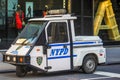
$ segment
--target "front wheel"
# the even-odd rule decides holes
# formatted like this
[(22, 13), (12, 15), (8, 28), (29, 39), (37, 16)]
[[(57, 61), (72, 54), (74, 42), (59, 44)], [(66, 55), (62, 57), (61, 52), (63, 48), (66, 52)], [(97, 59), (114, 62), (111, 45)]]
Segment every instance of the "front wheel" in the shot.
[(19, 77), (24, 77), (27, 73), (26, 67), (24, 66), (16, 66), (16, 75)]
[(86, 56), (83, 62), (82, 68), (83, 72), (87, 73), (87, 74), (95, 72), (97, 65), (97, 61), (95, 57), (91, 55), (90, 56)]

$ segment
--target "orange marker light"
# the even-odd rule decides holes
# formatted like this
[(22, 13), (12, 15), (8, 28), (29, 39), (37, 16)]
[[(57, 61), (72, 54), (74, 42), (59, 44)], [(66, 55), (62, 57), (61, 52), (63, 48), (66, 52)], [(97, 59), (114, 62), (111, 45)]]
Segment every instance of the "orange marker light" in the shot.
[(40, 51), (40, 49), (36, 49), (36, 51)]
[(20, 56), (19, 61), (22, 63), (23, 62), (23, 58), (21, 57)]

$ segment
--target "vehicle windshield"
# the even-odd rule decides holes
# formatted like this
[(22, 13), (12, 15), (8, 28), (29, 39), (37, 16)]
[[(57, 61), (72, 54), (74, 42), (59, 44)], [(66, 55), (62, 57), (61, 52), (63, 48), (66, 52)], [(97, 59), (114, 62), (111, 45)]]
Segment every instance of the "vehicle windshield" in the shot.
[(39, 35), (40, 35), (44, 28), (47, 22), (45, 21), (40, 21), (38, 22), (30, 22), (26, 25), (24, 29), (18, 37), (18, 40), (17, 38), (16, 44), (26, 45), (29, 44), (33, 44), (37, 39)]

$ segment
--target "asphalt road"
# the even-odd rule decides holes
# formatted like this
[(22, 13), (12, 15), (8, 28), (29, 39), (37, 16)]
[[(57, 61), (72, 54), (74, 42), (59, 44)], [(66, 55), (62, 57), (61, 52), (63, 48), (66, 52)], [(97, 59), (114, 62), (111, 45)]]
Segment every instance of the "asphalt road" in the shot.
[(81, 71), (82, 72), (71, 72), (67, 71), (63, 72), (58, 72), (45, 74), (41, 73), (35, 74), (29, 73), (24, 77), (20, 78), (16, 76), (15, 72), (9, 73), (0, 73), (0, 80), (120, 80), (120, 71), (119, 67), (120, 69), (120, 64), (116, 64), (118, 65), (112, 65), (98, 66), (98, 67), (95, 73), (93, 74), (85, 74)]
[[(120, 80), (120, 64), (112, 64), (115, 63), (120, 63), (120, 52), (119, 54), (120, 47), (116, 47), (118, 48), (108, 48), (106, 49), (107, 55), (106, 54), (107, 58), (107, 65), (102, 66), (98, 66), (98, 67), (95, 73), (93, 74), (85, 74), (81, 71), (82, 72), (69, 72), (71, 71), (67, 72), (69, 71), (63, 72), (58, 72), (54, 73), (42, 74), (44, 73), (32, 74), (31, 72), (26, 75), (26, 76), (22, 78), (18, 78), (16, 75), (15, 70), (15, 66), (8, 64), (2, 62), (2, 54), (0, 54), (0, 80)], [(109, 64), (111, 65), (108, 65)]]

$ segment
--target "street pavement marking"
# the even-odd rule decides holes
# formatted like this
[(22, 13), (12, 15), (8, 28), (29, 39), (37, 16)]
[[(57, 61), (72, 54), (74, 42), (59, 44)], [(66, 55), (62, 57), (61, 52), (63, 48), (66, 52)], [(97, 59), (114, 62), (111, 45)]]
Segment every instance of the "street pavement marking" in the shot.
[(99, 77), (93, 78), (81, 79), (79, 80), (99, 80), (109, 78), (120, 78), (120, 74), (116, 73), (107, 72), (101, 71), (97, 71), (93, 74), (105, 76), (107, 77)]
[(94, 74), (106, 76), (111, 77), (115, 77), (120, 78), (120, 74), (116, 73), (107, 72), (101, 71), (96, 71)]
[(94, 78), (82, 79), (79, 80), (98, 80), (110, 78), (112, 77), (95, 77), (97, 78)]

